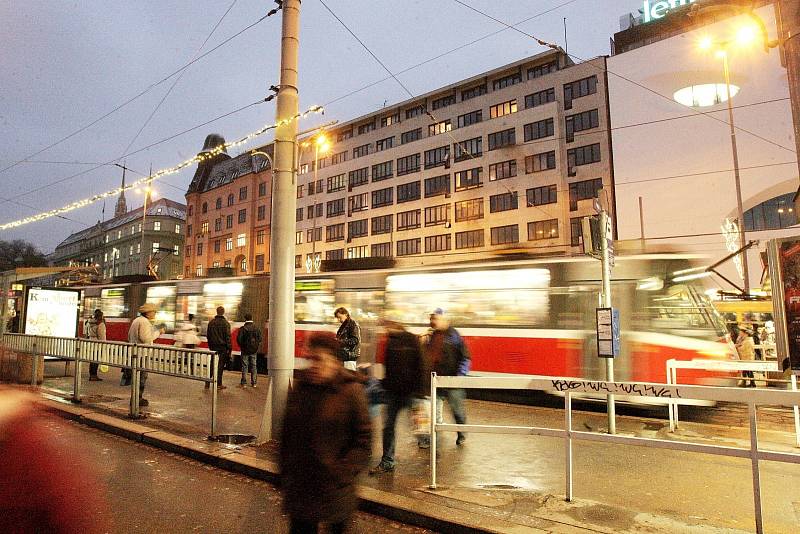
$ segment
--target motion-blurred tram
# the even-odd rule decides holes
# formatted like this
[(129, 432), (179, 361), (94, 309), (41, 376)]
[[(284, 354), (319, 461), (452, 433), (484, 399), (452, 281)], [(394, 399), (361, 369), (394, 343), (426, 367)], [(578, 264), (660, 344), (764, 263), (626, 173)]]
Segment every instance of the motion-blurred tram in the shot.
[[(604, 363), (597, 355), (594, 313), (600, 302), (600, 266), (595, 259), (568, 257), (458, 265), (323, 273), (297, 276), (295, 286), (296, 354), (300, 355), (309, 332), (337, 329), (333, 311), (343, 305), (362, 326), (362, 360), (380, 363), (383, 335), (377, 321), (384, 316), (402, 322), (417, 334), (427, 331), (429, 313), (436, 308), (445, 309), (453, 325), (462, 333), (472, 356), (472, 373), (603, 378)], [(682, 274), (692, 265), (692, 257), (676, 254), (618, 256), (613, 274), (612, 290), (614, 306), (621, 311), (621, 354), (616, 363), (616, 380), (664, 382), (666, 359), (735, 358), (723, 321), (699, 286)], [(108, 339), (124, 340), (137, 307), (146, 301), (157, 306), (156, 321), (168, 330), (158, 342), (171, 343), (176, 325), (193, 314), (202, 334), (220, 304), (235, 330), (242, 323), (244, 313), (251, 312), (257, 324), (264, 324), (266, 341), (269, 276), (246, 276), (90, 286), (83, 287), (82, 315), (87, 318), (96, 307), (103, 310), (108, 320)], [(685, 378), (690, 383), (711, 378), (687, 372)], [(261, 356), (269, 353), (265, 340)]]

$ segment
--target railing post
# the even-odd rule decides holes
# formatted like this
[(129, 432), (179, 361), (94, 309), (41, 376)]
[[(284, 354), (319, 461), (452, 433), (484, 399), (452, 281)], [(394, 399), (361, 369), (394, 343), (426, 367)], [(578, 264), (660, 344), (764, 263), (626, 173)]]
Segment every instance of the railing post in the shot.
[(139, 345), (135, 344), (132, 348), (131, 361), (131, 399), (130, 414), (131, 418), (139, 418), (139, 378), (138, 361), (139, 357), (138, 350)]
[(566, 480), (566, 489), (565, 493), (567, 503), (573, 501), (573, 468), (572, 433), (571, 392), (567, 391), (565, 394), (565, 458)]
[[(676, 399), (675, 401), (670, 401), (670, 405), (672, 409), (672, 413), (673, 415), (672, 419), (674, 422), (674, 427), (670, 429), (673, 431), (678, 429), (679, 425), (679, 405)], [(677, 379), (677, 366), (672, 366), (671, 373), (672, 385), (678, 386)]]
[(216, 352), (211, 355), (211, 376), (213, 381), (211, 405), (211, 437), (216, 437), (216, 426), (217, 404), (217, 371), (218, 367), (217, 362), (219, 356)]
[(75, 359), (75, 371), (73, 383), (73, 391), (72, 402), (77, 403), (81, 403), (81, 376), (82, 368), (80, 356), (80, 346), (81, 340), (76, 337), (75, 342), (74, 361)]
[(37, 386), (38, 364), (38, 355), (36, 350), (37, 346), (35, 340), (32, 344), (32, 348), (31, 355), (32, 359), (31, 368), (32, 375), (31, 380), (31, 386)]
[[(797, 447), (800, 447), (800, 407), (796, 403), (793, 407), (795, 428), (796, 438), (796, 443)], [(797, 391), (797, 378), (793, 371), (790, 379), (791, 383), (791, 387), (792, 391)]]
[(757, 534), (763, 534), (763, 529), (760, 476), (759, 463), (759, 453), (758, 444), (756, 406), (754, 402), (748, 402), (749, 414), (750, 436), (750, 454), (752, 467), (753, 487), (753, 494), (755, 514), (755, 524)]
[(431, 480), (430, 489), (436, 489), (437, 482), (436, 479), (436, 453), (437, 445), (436, 432), (437, 410), (437, 375), (434, 371), (431, 375), (431, 394), (430, 439), (430, 458)]

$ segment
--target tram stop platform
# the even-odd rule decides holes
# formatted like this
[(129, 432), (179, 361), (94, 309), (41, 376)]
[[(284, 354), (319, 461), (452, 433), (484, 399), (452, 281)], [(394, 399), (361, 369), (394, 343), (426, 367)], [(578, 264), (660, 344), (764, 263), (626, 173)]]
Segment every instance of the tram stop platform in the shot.
[[(418, 448), (406, 416), (401, 414), (397, 427), (396, 472), (361, 479), (362, 509), (439, 532), (753, 532), (755, 528), (750, 460), (636, 446), (588, 442), (574, 444), (574, 502), (564, 501), (565, 460), (563, 439), (537, 436), (470, 434), (462, 447), (456, 447), (454, 434), (441, 434), (437, 490), (429, 489), (429, 451)], [(64, 416), (122, 436), (256, 478), (273, 481), (278, 477), (276, 448), (272, 445), (224, 444), (207, 440), (211, 410), (210, 392), (200, 383), (156, 375), (149, 376), (145, 396), (149, 401), (145, 418), (134, 421), (127, 417), (130, 388), (120, 387), (118, 369), (102, 375), (103, 382), (83, 382), (83, 403), (71, 404), (72, 377), (63, 376), (63, 364), (47, 363), (41, 394), (47, 407)], [(666, 407), (617, 416), (617, 433), (741, 447), (750, 445), (746, 411), (735, 406), (719, 406), (700, 410), (687, 408), (678, 431), (670, 434)], [(763, 462), (761, 474), (765, 532), (800, 532), (800, 465)], [(219, 434), (257, 436), (269, 382), (262, 376), (257, 388), (239, 387), (240, 373), (225, 371), (226, 389), (219, 391), (217, 427)], [(563, 429), (564, 413), (555, 400), (549, 408), (467, 400), (467, 416), (470, 424), (532, 425)], [(764, 449), (797, 453), (791, 409), (765, 408), (759, 411), (759, 442)], [(606, 414), (573, 403), (573, 428), (600, 432), (606, 427)], [(382, 417), (374, 419), (373, 465), (380, 459)]]

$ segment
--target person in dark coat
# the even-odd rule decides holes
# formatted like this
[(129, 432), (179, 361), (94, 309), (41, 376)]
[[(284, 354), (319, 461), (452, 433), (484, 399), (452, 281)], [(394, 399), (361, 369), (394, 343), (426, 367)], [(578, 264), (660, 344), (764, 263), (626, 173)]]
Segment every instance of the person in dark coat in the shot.
[(253, 321), (252, 314), (246, 313), (244, 317), (246, 322), (239, 329), (237, 333), (237, 342), (241, 351), (242, 366), (240, 386), (246, 386), (246, 381), (249, 367), (251, 382), (251, 386), (255, 389), (257, 382), (257, 353), (261, 346), (262, 336), (260, 328), (256, 327)]
[(382, 323), (387, 331), (387, 342), (384, 361), (385, 377), (382, 382), (386, 407), (383, 435), (383, 453), (380, 463), (369, 471), (371, 475), (393, 471), (395, 466), (395, 430), (397, 417), (402, 409), (411, 408), (415, 399), (424, 397), (430, 388), (430, 368), (425, 359), (417, 336), (407, 331), (400, 323), (386, 320)]
[(339, 352), (339, 356), (345, 368), (355, 371), (357, 367), (357, 361), (360, 355), (361, 334), (359, 325), (350, 315), (349, 311), (345, 307), (340, 307), (335, 310), (334, 314), (337, 319), (341, 323), (336, 335), (341, 345)]
[[(224, 316), (225, 312), (224, 307), (220, 306), (215, 310), (217, 314), (209, 323), (207, 329), (207, 337), (209, 349), (218, 354), (217, 379), (218, 390), (227, 388), (223, 384), (223, 372), (230, 359), (232, 348), (231, 329), (230, 324)], [(207, 382), (206, 386), (208, 389), (209, 385)]]
[(339, 342), (332, 333), (320, 332), (310, 336), (308, 343), (309, 368), (298, 373), (288, 398), (280, 449), (281, 484), (284, 496), (284, 507), (291, 520), (291, 533), (316, 533), (320, 523), (327, 523), (332, 534), (345, 532), (350, 519), (357, 507), (356, 478), (368, 466), (371, 450), (371, 426), (362, 379), (358, 374), (344, 369), (338, 359)]

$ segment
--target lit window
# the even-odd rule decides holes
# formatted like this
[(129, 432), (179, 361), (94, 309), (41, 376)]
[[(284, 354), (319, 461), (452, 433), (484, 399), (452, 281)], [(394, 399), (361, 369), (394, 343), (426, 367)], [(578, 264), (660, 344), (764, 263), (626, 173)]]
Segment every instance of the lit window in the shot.
[(237, 237), (237, 247), (244, 247), (245, 245), (246, 237), (245, 239), (245, 234), (239, 234)]
[(154, 231), (160, 231), (161, 229), (161, 222), (159, 221), (155, 221), (154, 224)]
[(227, 238), (226, 239), (226, 243), (225, 250), (227, 251), (231, 251), (233, 248), (233, 239), (229, 237)]
[(176, 234), (180, 234), (181, 232), (181, 225), (176, 223), (175, 228), (175, 232)]
[(157, 252), (160, 247), (160, 243), (158, 242), (153, 242), (152, 245), (152, 252), (155, 253)]
[[(673, 98), (680, 104), (690, 107), (708, 107), (720, 104), (727, 101), (727, 89), (724, 83), (716, 84), (703, 84), (686, 87), (675, 92)], [(730, 89), (731, 97), (736, 96), (741, 88), (731, 84)]]

